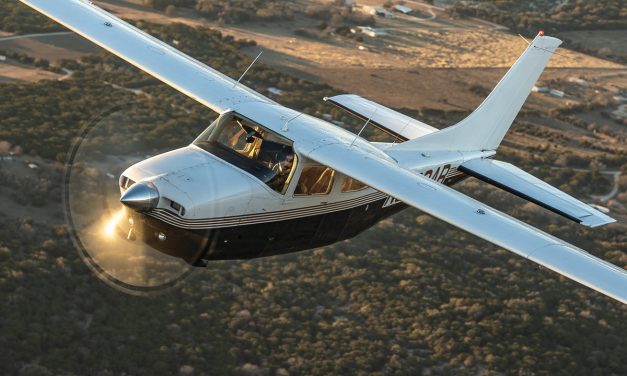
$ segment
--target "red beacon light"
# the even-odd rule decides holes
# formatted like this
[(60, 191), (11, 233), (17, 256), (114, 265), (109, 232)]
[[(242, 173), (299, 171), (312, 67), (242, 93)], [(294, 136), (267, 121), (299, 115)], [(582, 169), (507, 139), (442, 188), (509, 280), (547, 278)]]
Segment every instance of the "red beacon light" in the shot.
[(540, 37), (541, 35), (541, 37), (545, 35), (544, 31), (542, 30), (540, 30), (538, 34)]

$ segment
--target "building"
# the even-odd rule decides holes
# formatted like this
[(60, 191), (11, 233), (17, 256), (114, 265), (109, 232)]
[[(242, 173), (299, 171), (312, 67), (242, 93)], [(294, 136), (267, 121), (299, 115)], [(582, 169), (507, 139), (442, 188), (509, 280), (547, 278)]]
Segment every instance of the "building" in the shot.
[(283, 93), (283, 91), (279, 89), (274, 87), (271, 87), (266, 90), (271, 94), (275, 96), (281, 96)]
[(588, 86), (588, 82), (586, 80), (576, 77), (569, 77), (568, 80), (569, 82), (577, 84), (583, 86)]
[(413, 9), (410, 8), (406, 6), (398, 4), (399, 5), (395, 5), (393, 9), (398, 12), (407, 15), (413, 12)]
[(555, 97), (562, 98), (565, 96), (565, 93), (562, 91), (555, 89), (550, 89), (549, 92), (550, 95)]
[(360, 9), (363, 13), (370, 15), (383, 17), (388, 18), (393, 18), (394, 14), (382, 7), (361, 6), (363, 7), (358, 8), (356, 9)]
[(619, 120), (623, 119), (627, 119), (627, 105), (623, 104), (618, 107), (618, 109), (612, 112), (612, 117), (615, 119)]
[(383, 30), (376, 29), (368, 26), (368, 27), (361, 26), (357, 28), (361, 33), (370, 37), (375, 38), (381, 36), (387, 35), (387, 33)]

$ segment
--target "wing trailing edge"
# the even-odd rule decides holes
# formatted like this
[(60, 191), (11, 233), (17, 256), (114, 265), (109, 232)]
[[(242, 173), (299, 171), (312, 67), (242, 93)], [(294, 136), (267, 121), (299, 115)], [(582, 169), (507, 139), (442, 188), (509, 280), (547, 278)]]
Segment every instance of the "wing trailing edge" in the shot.
[(490, 159), (476, 159), (464, 163), (457, 169), (461, 171), (541, 206), (576, 222), (589, 227), (596, 227), (615, 222), (613, 218), (608, 216), (524, 171), (508, 163)]

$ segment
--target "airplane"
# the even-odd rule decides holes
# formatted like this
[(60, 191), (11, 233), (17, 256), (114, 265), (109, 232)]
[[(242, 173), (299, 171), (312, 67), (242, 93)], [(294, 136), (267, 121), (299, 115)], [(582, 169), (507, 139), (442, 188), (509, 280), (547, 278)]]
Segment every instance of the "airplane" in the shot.
[(627, 271), (450, 188), (470, 175), (590, 228), (612, 223), (616, 220), (538, 179), (511, 164), (494, 159), (497, 149), (561, 40), (539, 33), (479, 107), (457, 124), (440, 130), (360, 96), (347, 94), (324, 99), (358, 117), (395, 137), (399, 142), (375, 143), (326, 121), (283, 106), (121, 20), (86, 0), (19, 0), (218, 113), (219, 117), (188, 146), (141, 161), (125, 170), (119, 179), (120, 201), (126, 210), (121, 224), (129, 239), (137, 239), (164, 253), (182, 259), (195, 266), (205, 266), (213, 260), (248, 259), (289, 253), (323, 246), (351, 238), (385, 218), (411, 206), (626, 304), (627, 300)]

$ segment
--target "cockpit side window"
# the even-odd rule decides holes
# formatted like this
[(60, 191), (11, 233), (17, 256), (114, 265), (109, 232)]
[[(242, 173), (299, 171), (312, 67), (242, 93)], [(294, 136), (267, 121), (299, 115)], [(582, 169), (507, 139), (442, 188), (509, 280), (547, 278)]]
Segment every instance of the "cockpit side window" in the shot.
[(254, 123), (235, 114), (229, 114), (221, 117), (194, 141), (194, 145), (202, 148), (222, 159), (252, 174), (261, 180), (274, 190), (282, 194), (286, 191), (294, 172), (297, 159), (293, 149), (292, 142)]
[(294, 193), (296, 195), (324, 195), (329, 194), (332, 188), (335, 174), (334, 170), (330, 168), (321, 166), (312, 166), (310, 167), (304, 167), (301, 173), (301, 175)]

